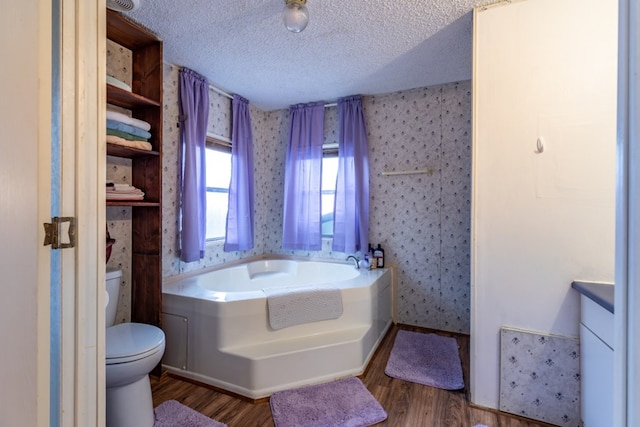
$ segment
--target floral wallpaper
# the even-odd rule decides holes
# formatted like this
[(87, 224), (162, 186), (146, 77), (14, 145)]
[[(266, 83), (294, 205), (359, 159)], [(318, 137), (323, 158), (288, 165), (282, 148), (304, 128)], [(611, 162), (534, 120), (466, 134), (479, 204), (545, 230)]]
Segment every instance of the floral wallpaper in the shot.
[(580, 414), (580, 386), (579, 339), (549, 335), (509, 328), (501, 328), (500, 393), (500, 410), (521, 416), (561, 426), (579, 427), (581, 423)]
[[(107, 265), (107, 270), (118, 269), (122, 270), (118, 305), (116, 312), (116, 323), (126, 322), (130, 322), (131, 306), (131, 248), (132, 236), (131, 231), (132, 207), (121, 207), (107, 206), (106, 211), (107, 227), (111, 237), (116, 240), (112, 248), (112, 253)], [(117, 157), (107, 156), (107, 179), (120, 183), (126, 183), (131, 184), (131, 160)]]
[(132, 82), (132, 52), (128, 49), (108, 39), (107, 38), (106, 55), (107, 53), (106, 70), (107, 75), (115, 78), (131, 86)]
[[(471, 104), (471, 85), (468, 81), (389, 94), (362, 97), (370, 145), (371, 195), (370, 242), (384, 246), (387, 262), (396, 272), (397, 322), (430, 328), (465, 333), (469, 333), (470, 241)], [(263, 111), (251, 106), (255, 156), (255, 248), (249, 251), (225, 253), (221, 241), (207, 244), (204, 260), (185, 264), (178, 258), (179, 210), (179, 173), (178, 66), (164, 64), (163, 190), (163, 277), (169, 277), (245, 258), (269, 253), (320, 258), (345, 259), (347, 254), (332, 252), (330, 239), (324, 239), (322, 252), (283, 251), (281, 247), (284, 165), (288, 132), (288, 110)], [(130, 244), (130, 208), (109, 208), (107, 214), (110, 230), (117, 243), (110, 265), (122, 267), (125, 271), (118, 320), (129, 320), (130, 276), (126, 249)], [(210, 90), (209, 133), (230, 137), (230, 99)], [(116, 45), (108, 47), (109, 72), (121, 80), (131, 67), (127, 53)], [(337, 106), (325, 109), (325, 138), (327, 142), (337, 142)], [(128, 165), (108, 161), (108, 177), (123, 175)], [(428, 168), (429, 174), (381, 176), (382, 171), (401, 171)]]
[[(130, 322), (131, 282), (131, 227), (132, 209), (128, 207), (106, 207), (107, 226), (111, 237), (116, 239), (111, 256), (107, 265), (107, 269), (118, 269), (122, 270), (118, 305), (116, 313), (116, 323)], [(131, 51), (107, 39), (107, 74), (131, 85), (132, 55)], [(107, 156), (106, 179), (119, 183), (126, 183), (131, 184), (131, 160), (117, 157)], [(127, 110), (112, 106), (110, 108), (129, 114)]]
[(174, 275), (179, 269), (178, 242), (179, 202), (178, 198), (179, 180), (179, 170), (178, 165), (179, 157), (180, 137), (179, 130), (178, 79), (179, 67), (164, 63), (163, 72), (163, 138), (162, 177), (163, 181), (162, 206), (162, 221), (163, 225), (162, 236), (162, 271), (163, 277)]
[[(397, 287), (396, 302), (397, 322), (442, 330), (466, 333), (470, 331), (470, 247), (471, 141), (471, 85), (468, 81), (365, 98), (364, 105), (369, 135), (371, 178), (371, 212), (370, 239), (373, 244), (381, 243), (390, 264), (396, 267)], [(383, 171), (400, 172), (427, 169), (429, 173), (389, 176), (381, 176)]]

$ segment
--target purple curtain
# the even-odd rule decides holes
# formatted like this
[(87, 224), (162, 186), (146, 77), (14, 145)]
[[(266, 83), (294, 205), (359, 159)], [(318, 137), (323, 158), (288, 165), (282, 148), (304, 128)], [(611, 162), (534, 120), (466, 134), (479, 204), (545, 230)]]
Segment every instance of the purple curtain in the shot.
[(333, 241), (331, 248), (335, 251), (350, 253), (366, 250), (368, 246), (369, 212), (369, 185), (368, 142), (361, 96), (354, 96), (338, 99), (339, 134), (339, 160), (335, 199)]
[(224, 246), (224, 251), (231, 251), (248, 250), (254, 247), (254, 192), (253, 169), (253, 144), (249, 106), (248, 101), (238, 95), (234, 95), (232, 102), (232, 157), (231, 178), (229, 190), (229, 205), (226, 226), (226, 236)]
[(182, 261), (187, 262), (198, 261), (204, 257), (206, 229), (206, 186), (205, 147), (209, 107), (208, 84), (206, 79), (193, 71), (183, 67), (179, 73), (179, 86), (180, 132), (182, 144), (181, 205), (181, 217), (182, 225), (181, 230), (180, 253)]
[(321, 250), (321, 183), (322, 161), (322, 147), (324, 135), (324, 106), (322, 102), (304, 105), (295, 105), (290, 108), (290, 127), (289, 142), (286, 156), (283, 224), (283, 249), (302, 250)]

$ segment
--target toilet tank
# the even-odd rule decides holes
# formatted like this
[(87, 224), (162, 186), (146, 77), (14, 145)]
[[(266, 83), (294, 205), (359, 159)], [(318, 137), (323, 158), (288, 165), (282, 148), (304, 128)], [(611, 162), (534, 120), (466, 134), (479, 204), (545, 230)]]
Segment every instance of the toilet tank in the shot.
[(106, 290), (108, 297), (108, 302), (106, 308), (105, 321), (106, 327), (110, 327), (115, 323), (116, 313), (120, 291), (120, 287), (122, 272), (121, 270), (107, 270), (106, 275)]

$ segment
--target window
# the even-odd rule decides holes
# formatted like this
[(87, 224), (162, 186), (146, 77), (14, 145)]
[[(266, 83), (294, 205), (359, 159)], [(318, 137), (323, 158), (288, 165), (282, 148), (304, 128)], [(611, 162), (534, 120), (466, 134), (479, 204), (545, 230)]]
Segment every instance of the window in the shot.
[[(231, 177), (231, 152), (230, 143), (208, 137), (207, 141), (206, 160), (207, 211), (206, 232), (206, 239), (210, 241), (225, 239), (226, 220), (228, 209), (229, 186)], [(332, 237), (333, 233), (334, 209), (338, 163), (337, 144), (326, 144), (323, 149), (321, 193), (321, 226), (323, 237)]]
[(325, 144), (323, 147), (322, 172), (321, 195), (321, 233), (323, 237), (332, 237), (333, 233), (334, 213), (334, 207), (338, 166), (338, 161), (337, 144)]
[(207, 210), (206, 233), (206, 240), (222, 240), (225, 236), (226, 222), (228, 207), (229, 188), (231, 176), (231, 149), (229, 143), (207, 137), (206, 162)]

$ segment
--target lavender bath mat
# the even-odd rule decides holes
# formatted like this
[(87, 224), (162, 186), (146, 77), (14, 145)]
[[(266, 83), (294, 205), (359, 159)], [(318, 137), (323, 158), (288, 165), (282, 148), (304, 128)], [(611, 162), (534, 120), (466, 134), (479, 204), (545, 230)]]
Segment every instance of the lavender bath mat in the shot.
[(275, 426), (280, 427), (360, 427), (369, 426), (381, 422), (387, 418), (387, 414), (377, 401), (358, 378), (354, 377), (323, 384), (309, 386), (297, 389), (277, 392), (270, 397), (270, 404)]
[(457, 342), (455, 338), (423, 333), (400, 330), (397, 335), (385, 370), (386, 374), (392, 377), (416, 383), (448, 390), (456, 390), (464, 387), (464, 383), (462, 369)]
[(162, 403), (154, 409), (155, 419), (154, 427), (227, 427), (226, 424), (221, 423), (210, 418), (174, 400), (170, 400)]

